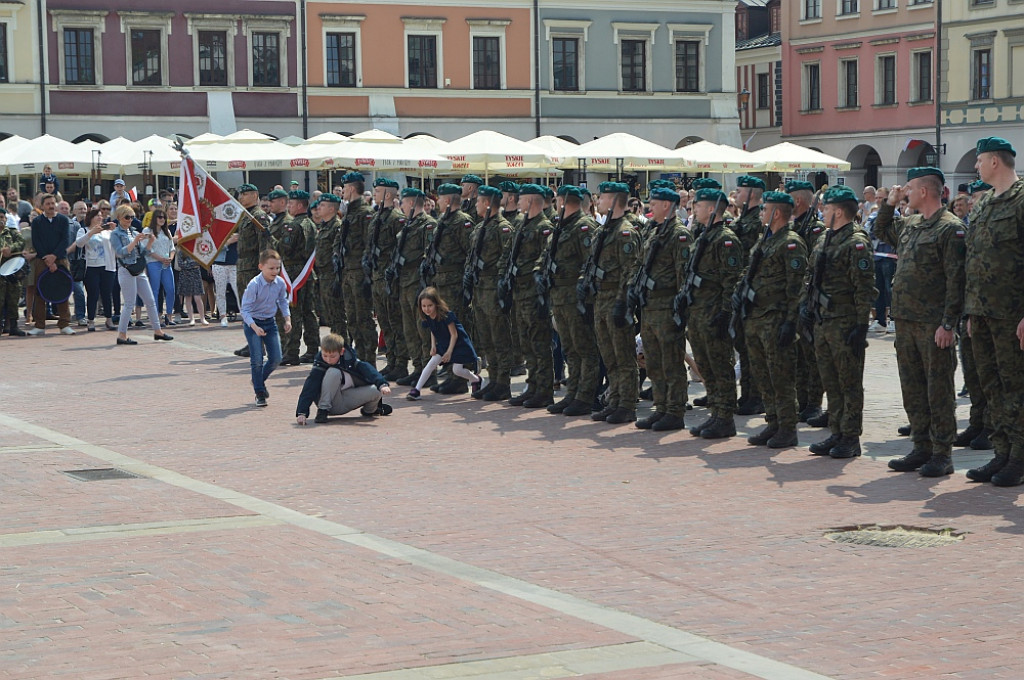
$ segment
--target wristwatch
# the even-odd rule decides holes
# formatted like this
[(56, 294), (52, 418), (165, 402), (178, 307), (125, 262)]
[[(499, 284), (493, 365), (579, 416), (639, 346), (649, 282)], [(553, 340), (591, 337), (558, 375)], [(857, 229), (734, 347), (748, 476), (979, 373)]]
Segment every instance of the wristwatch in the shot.
[(947, 322), (942, 323), (942, 328), (946, 331), (952, 331), (953, 329), (953, 325)]

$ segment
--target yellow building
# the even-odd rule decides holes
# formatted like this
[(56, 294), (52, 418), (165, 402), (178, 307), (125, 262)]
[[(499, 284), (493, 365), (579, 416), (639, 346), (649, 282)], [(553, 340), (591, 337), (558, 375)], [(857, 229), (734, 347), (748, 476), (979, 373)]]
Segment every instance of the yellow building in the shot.
[[(38, 22), (35, 15), (37, 4), (33, 2), (9, 2), (0, 2), (0, 91), (3, 103), (0, 107), (0, 131), (7, 136), (15, 133), (28, 137), (35, 137), (42, 133), (40, 98), (40, 71)], [(15, 126), (6, 125), (6, 120), (15, 116), (19, 124)]]

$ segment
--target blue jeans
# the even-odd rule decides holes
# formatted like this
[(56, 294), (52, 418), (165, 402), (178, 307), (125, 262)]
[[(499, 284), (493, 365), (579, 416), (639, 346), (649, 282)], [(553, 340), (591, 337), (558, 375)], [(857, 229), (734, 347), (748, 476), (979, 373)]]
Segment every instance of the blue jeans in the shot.
[[(277, 325), (274, 318), (253, 320), (267, 334), (261, 337), (246, 324), (244, 331), (250, 355), (251, 377), (254, 390), (257, 395), (265, 391), (265, 382), (272, 372), (280, 365), (282, 358), (282, 349)], [(263, 353), (266, 347), (267, 361), (263, 362)]]
[(73, 282), (74, 315), (77, 320), (82, 320), (86, 318), (87, 309), (86, 306), (86, 294), (84, 282)]
[[(157, 304), (158, 312), (162, 312), (166, 309), (168, 316), (173, 312), (175, 296), (175, 287), (173, 270), (170, 266), (166, 266), (159, 262), (147, 262), (147, 271), (154, 298)], [(159, 293), (162, 286), (166, 305), (161, 304), (161, 299)]]
[(885, 309), (891, 306), (891, 296), (892, 282), (896, 267), (896, 260), (889, 258), (876, 258), (875, 263), (875, 268), (876, 288), (879, 292), (875, 302), (875, 317), (879, 324), (886, 324), (887, 318)]

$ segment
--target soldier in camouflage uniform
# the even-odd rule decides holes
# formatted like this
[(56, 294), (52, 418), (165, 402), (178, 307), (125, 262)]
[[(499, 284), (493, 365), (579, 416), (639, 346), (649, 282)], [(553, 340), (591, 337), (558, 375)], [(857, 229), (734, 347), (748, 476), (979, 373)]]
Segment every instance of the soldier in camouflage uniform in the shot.
[(481, 178), (473, 174), (466, 174), (460, 180), (460, 184), (462, 189), (461, 196), (462, 200), (461, 205), (461, 210), (472, 218), (475, 225), (479, 223), (483, 216), (477, 213), (477, 208), (478, 188), (485, 183)]
[[(798, 418), (800, 422), (816, 421), (824, 415), (821, 409), (823, 390), (815, 356), (813, 343), (800, 334), (796, 342), (797, 357), (797, 398), (799, 411)], [(786, 191), (793, 198), (794, 204), (793, 230), (803, 239), (807, 253), (812, 252), (818, 240), (824, 233), (826, 228), (819, 218), (813, 183), (804, 181), (791, 181), (786, 183)], [(820, 425), (827, 426), (827, 416)]]
[(639, 233), (625, 217), (629, 186), (618, 182), (603, 182), (599, 188), (598, 208), (607, 217), (591, 247), (591, 257), (597, 269), (597, 292), (594, 302), (594, 323), (599, 349), (606, 368), (609, 383), (606, 407), (591, 416), (593, 420), (617, 424), (636, 421), (636, 404), (639, 390), (635, 335), (631, 320), (627, 318), (626, 290), (639, 260), (641, 244)]
[[(413, 371), (409, 378), (417, 379), (429, 359), (430, 333), (421, 325), (422, 317), (418, 308), (417, 300), (420, 290), (420, 266), (424, 258), (428, 234), (435, 229), (437, 222), (423, 210), (426, 196), (420, 189), (408, 187), (401, 192), (401, 211), (410, 217), (403, 226), (405, 233), (398, 236), (397, 257), (391, 265), (396, 266), (398, 295), (402, 322), (403, 335), (413, 366)], [(432, 376), (424, 386), (428, 387), (436, 383), (436, 376)]]
[[(238, 259), (236, 269), (236, 291), (244, 291), (249, 282), (259, 273), (259, 254), (265, 250), (277, 248), (277, 243), (270, 232), (271, 217), (259, 207), (260, 200), (258, 188), (252, 184), (242, 184), (237, 191), (239, 203), (249, 212), (243, 216), (236, 231)], [(249, 352), (247, 346), (233, 352), (237, 356), (249, 357)]]
[(561, 413), (568, 416), (590, 415), (600, 379), (600, 357), (593, 325), (585, 315), (581, 315), (577, 308), (576, 286), (580, 272), (590, 250), (592, 240), (599, 228), (594, 219), (582, 211), (583, 191), (576, 186), (562, 185), (557, 192), (561, 202), (562, 218), (556, 223), (547, 250), (556, 249), (552, 261), (555, 272), (549, 274), (551, 287), (547, 294), (555, 325), (559, 334), (568, 370), (565, 385), (565, 398), (547, 408), (550, 413)]
[(690, 291), (694, 301), (687, 307), (684, 301), (686, 291), (681, 291), (673, 304), (676, 310), (685, 310), (688, 316), (687, 326), (691, 349), (705, 383), (709, 418), (688, 430), (691, 435), (711, 440), (735, 436), (736, 385), (733, 347), (729, 340), (729, 325), (731, 317), (731, 297), (745, 265), (745, 254), (741, 243), (722, 218), (728, 199), (721, 190), (706, 188), (697, 191), (694, 203), (694, 218), (699, 225), (705, 225), (691, 250), (690, 269), (701, 282)]
[[(894, 185), (878, 212), (874, 226), (874, 236), (896, 248), (898, 259), (893, 283), (892, 318), (897, 320), (895, 346), (904, 406), (910, 421), (914, 445), (913, 451), (902, 458), (889, 461), (888, 466), (897, 471), (919, 471), (922, 476), (935, 477), (953, 473), (952, 444), (956, 435), (955, 392), (955, 331), (963, 309), (965, 230), (959, 218), (942, 205), (942, 193), (946, 177), (937, 168), (912, 168), (907, 172), (907, 186)], [(918, 213), (902, 218), (894, 218), (895, 207), (906, 195), (910, 208)]]
[[(477, 328), (478, 337), (474, 341), (479, 354), (486, 357), (489, 383), (482, 390), (473, 393), (473, 397), (489, 401), (500, 401), (511, 398), (510, 385), (512, 364), (511, 347), (511, 329), (508, 317), (500, 310), (497, 301), (497, 285), (504, 268), (503, 256), (512, 237), (513, 226), (500, 215), (501, 205), (501, 193), (499, 189), (480, 185), (476, 211), (484, 217), (473, 231), (463, 282), (463, 290), (472, 289), (472, 308)], [(479, 280), (474, 286), (471, 280), (477, 255), (480, 261)]]
[(338, 213), (341, 203), (341, 198), (333, 194), (322, 194), (319, 198), (318, 214), (320, 221), (316, 235), (316, 255), (315, 268), (318, 273), (319, 292), (323, 317), (333, 333), (341, 335), (348, 340), (348, 330), (344, 307), (341, 297), (341, 286), (334, 267), (334, 254), (341, 231), (342, 221)]
[[(10, 278), (0, 277), (0, 309), (4, 314), (0, 319), (0, 333), (6, 332), (12, 336), (23, 336), (27, 334), (18, 327), (18, 306), (21, 286), (21, 282), (13, 274)], [(5, 225), (6, 219), (6, 210), (0, 207), (0, 265), (15, 256), (21, 256), (26, 242), (17, 228), (9, 228)]]
[(405, 345), (402, 329), (401, 313), (399, 308), (397, 287), (388, 296), (385, 278), (385, 270), (392, 260), (398, 233), (404, 224), (405, 216), (392, 204), (399, 191), (398, 182), (385, 178), (377, 178), (374, 183), (374, 200), (378, 207), (383, 206), (371, 221), (367, 238), (367, 249), (362, 263), (364, 275), (369, 272), (371, 277), (372, 301), (378, 324), (384, 337), (385, 345), (386, 366), (381, 373), (387, 380), (395, 381), (409, 377), (407, 366), (409, 357)]
[(340, 264), (340, 275), (348, 328), (351, 335), (349, 342), (353, 345), (358, 358), (376, 367), (378, 336), (373, 318), (372, 297), (372, 287), (366, 284), (362, 263), (369, 237), (369, 225), (374, 216), (372, 207), (363, 201), (364, 178), (361, 173), (351, 172), (343, 175), (343, 200), (347, 200), (347, 208), (335, 249), (336, 262)]
[(540, 185), (543, 191), (544, 203), (543, 213), (548, 219), (548, 221), (554, 224), (558, 216), (557, 210), (555, 206), (556, 200), (556, 194), (554, 189), (545, 184), (546, 185)]
[[(823, 197), (825, 220), (831, 230), (819, 242), (811, 258), (812, 277), (821, 269), (824, 273), (814, 301), (810, 287), (801, 303), (801, 322), (805, 329), (812, 329), (820, 374), (829, 399), (828, 406), (830, 437), (810, 446), (813, 455), (829, 455), (834, 458), (850, 458), (862, 455), (859, 438), (862, 431), (863, 409), (863, 375), (868, 317), (877, 293), (874, 284), (873, 250), (868, 235), (853, 222), (858, 210), (857, 196), (848, 187), (840, 186), (829, 190)], [(815, 308), (820, 314), (820, 324), (814, 317)]]
[[(502, 215), (512, 227), (514, 234), (521, 228), (525, 220), (525, 216), (519, 209), (520, 184), (510, 181), (501, 181), (498, 186), (502, 193)], [(515, 319), (511, 317), (510, 322), (512, 327), (510, 352), (511, 352), (513, 370), (512, 375), (517, 376), (526, 374), (526, 365), (524, 361), (520, 334), (515, 327)]]
[(987, 402), (994, 431), (990, 438), (995, 448), (994, 458), (984, 466), (967, 471), (968, 478), (980, 482), (989, 481), (998, 486), (1015, 486), (1024, 483), (1024, 180), (1019, 179), (1015, 171), (1015, 150), (1006, 139), (992, 137), (979, 140), (975, 167), (982, 180), (994, 187), (978, 199), (970, 215), (970, 229), (967, 236), (965, 310), (970, 316), (969, 325), (975, 361)]
[[(748, 175), (742, 175), (737, 180), (737, 204), (742, 206), (740, 215), (729, 225), (739, 239), (747, 257), (763, 231), (761, 220), (762, 197), (766, 186), (762, 179)], [(744, 329), (741, 325), (736, 330), (734, 345), (739, 357), (740, 371), (740, 396), (736, 411), (737, 415), (752, 415), (764, 412), (765, 406), (749, 364), (749, 357)]]
[[(272, 226), (272, 233), (278, 243), (278, 251), (281, 255), (283, 264), (291, 280), (295, 283), (315, 247), (316, 228), (306, 215), (308, 206), (308, 193), (304, 191), (293, 191), (288, 194), (287, 220)], [(294, 304), (290, 306), (291, 316), (294, 321), (292, 331), (283, 337), (282, 365), (296, 365), (308, 357), (305, 363), (311, 363), (319, 348), (319, 323), (313, 310), (312, 281), (308, 280), (296, 293)], [(299, 357), (300, 342), (305, 332), (306, 355)]]
[(688, 387), (685, 359), (685, 331), (675, 323), (672, 302), (683, 283), (693, 241), (692, 233), (681, 224), (676, 214), (679, 198), (679, 193), (660, 185), (650, 191), (651, 218), (648, 235), (644, 242), (640, 258), (640, 267), (648, 266), (642, 271), (643, 281), (634, 277), (633, 285), (646, 291), (645, 305), (635, 298), (640, 291), (631, 287), (627, 303), (630, 308), (642, 308), (641, 333), (648, 374), (652, 381), (653, 411), (649, 416), (636, 422), (636, 428), (660, 431), (683, 429)]
[[(510, 247), (506, 271), (513, 298), (514, 330), (518, 333), (521, 347), (524, 353), (528, 372), (526, 382), (527, 388), (523, 393), (509, 400), (510, 405), (528, 408), (542, 408), (553, 404), (553, 362), (551, 349), (552, 335), (551, 317), (547, 309), (538, 310), (536, 276), (553, 227), (544, 212), (544, 188), (535, 184), (524, 184), (520, 189), (519, 207), (524, 220), (513, 238), (513, 243), (518, 241), (519, 249), (513, 261)], [(498, 295), (503, 292), (499, 286)]]
[(765, 208), (762, 212), (762, 222), (768, 229), (754, 246), (747, 274), (753, 298), (747, 297), (747, 315), (744, 323), (752, 370), (758, 385), (762, 386), (767, 425), (761, 432), (748, 438), (749, 444), (774, 448), (797, 446), (796, 345), (798, 310), (807, 267), (807, 250), (804, 241), (791, 227), (794, 201), (787, 193), (769, 192), (764, 195)]

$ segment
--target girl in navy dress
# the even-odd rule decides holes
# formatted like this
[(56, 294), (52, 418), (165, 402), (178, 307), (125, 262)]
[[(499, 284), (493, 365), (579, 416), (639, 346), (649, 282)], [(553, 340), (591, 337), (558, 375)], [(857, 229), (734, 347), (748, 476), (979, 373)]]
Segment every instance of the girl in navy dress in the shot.
[(431, 332), (431, 357), (421, 373), (416, 385), (406, 397), (410, 400), (418, 400), (422, 397), (420, 390), (440, 364), (451, 364), (451, 369), (454, 374), (469, 381), (473, 390), (480, 389), (481, 378), (468, 369), (466, 365), (475, 364), (477, 360), (476, 352), (468, 335), (455, 315), (441, 298), (436, 288), (427, 286), (417, 297), (417, 304), (423, 319), (422, 325)]

